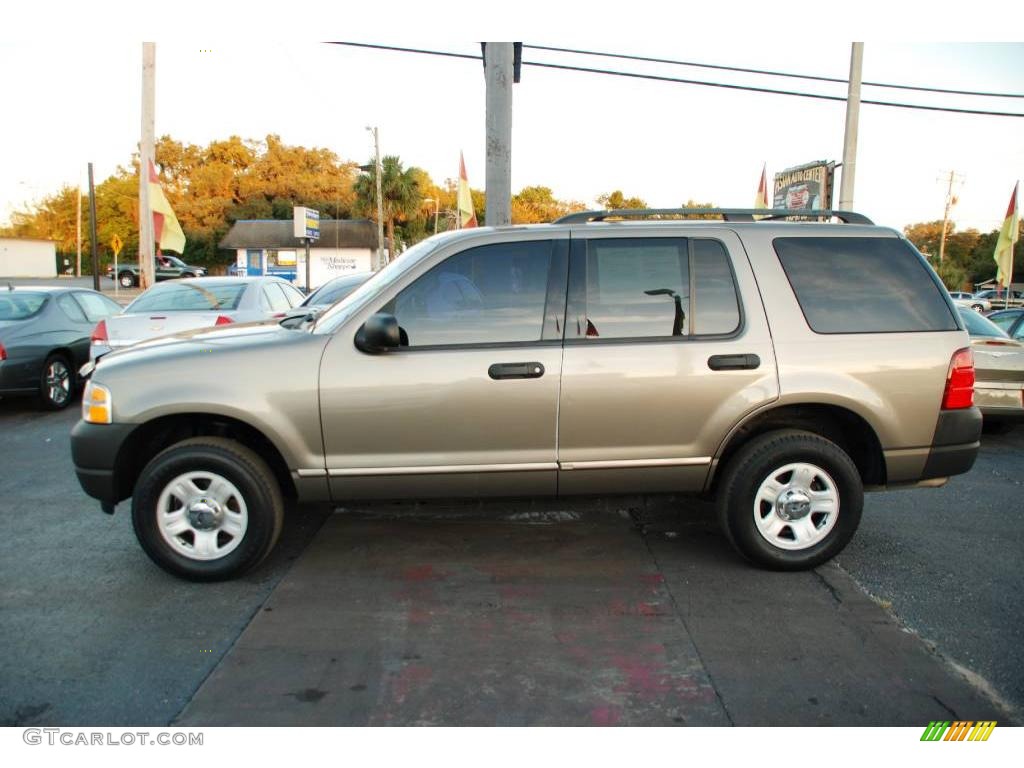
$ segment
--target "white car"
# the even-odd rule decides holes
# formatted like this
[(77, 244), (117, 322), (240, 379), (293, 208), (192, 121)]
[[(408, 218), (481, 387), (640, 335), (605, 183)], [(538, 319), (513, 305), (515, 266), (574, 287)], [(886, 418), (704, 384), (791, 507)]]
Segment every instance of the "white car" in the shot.
[(150, 288), (128, 305), (122, 314), (100, 321), (93, 331), (90, 342), (90, 360), (94, 361), (110, 351), (146, 340), (184, 331), (232, 323), (264, 321), (287, 316), (288, 311), (303, 301), (304, 295), (288, 281), (274, 277), (206, 277), (163, 282)]
[(972, 309), (978, 312), (986, 312), (992, 309), (991, 303), (988, 299), (978, 298), (968, 292), (950, 292), (951, 297), (957, 306)]

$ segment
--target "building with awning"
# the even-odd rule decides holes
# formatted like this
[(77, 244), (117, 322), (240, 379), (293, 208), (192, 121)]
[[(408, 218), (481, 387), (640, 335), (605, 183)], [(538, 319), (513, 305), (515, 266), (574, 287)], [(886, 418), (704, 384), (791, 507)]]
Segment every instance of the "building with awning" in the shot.
[[(278, 220), (238, 220), (219, 243), (219, 248), (236, 252), (232, 273), (249, 276), (270, 275), (284, 278), (305, 289), (305, 243), (294, 236), (292, 219)], [(313, 290), (336, 276), (371, 271), (374, 257), (378, 244), (376, 224), (367, 219), (320, 219), (320, 238), (310, 243), (310, 281)]]

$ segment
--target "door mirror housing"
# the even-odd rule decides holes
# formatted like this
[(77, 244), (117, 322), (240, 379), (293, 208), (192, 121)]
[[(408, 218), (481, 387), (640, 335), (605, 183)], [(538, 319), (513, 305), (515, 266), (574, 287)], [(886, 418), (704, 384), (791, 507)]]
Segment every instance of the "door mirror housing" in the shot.
[(401, 335), (397, 319), (393, 315), (385, 313), (377, 313), (372, 316), (360, 327), (355, 336), (354, 343), (359, 350), (369, 354), (378, 354), (399, 347)]

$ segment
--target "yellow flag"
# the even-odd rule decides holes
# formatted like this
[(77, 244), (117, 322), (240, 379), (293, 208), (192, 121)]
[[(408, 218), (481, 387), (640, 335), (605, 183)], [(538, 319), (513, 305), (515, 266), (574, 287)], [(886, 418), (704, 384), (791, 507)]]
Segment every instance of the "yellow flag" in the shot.
[(159, 183), (159, 179), (152, 161), (149, 161), (149, 204), (153, 216), (154, 232), (154, 240), (158, 243), (160, 250), (169, 250), (182, 254), (186, 243), (186, 238), (172, 208), (167, 200)]
[(997, 283), (1001, 286), (1009, 288), (1012, 278), (1014, 245), (1018, 238), (1019, 224), (1019, 211), (1017, 203), (1018, 183), (1014, 188), (1004, 221), (998, 238), (993, 257), (997, 265)]
[(460, 169), (457, 193), (457, 205), (459, 213), (459, 228), (470, 228), (478, 226), (472, 199), (463, 157), (460, 150)]

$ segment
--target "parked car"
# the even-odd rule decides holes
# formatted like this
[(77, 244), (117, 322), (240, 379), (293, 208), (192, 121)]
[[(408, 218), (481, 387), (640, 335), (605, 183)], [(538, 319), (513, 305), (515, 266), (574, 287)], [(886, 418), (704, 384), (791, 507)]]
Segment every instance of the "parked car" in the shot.
[(211, 277), (182, 280), (153, 286), (130, 303), (121, 315), (99, 322), (92, 333), (89, 354), (92, 361), (116, 349), (133, 345), (141, 341), (193, 329), (232, 323), (256, 322), (274, 318), (282, 318), (304, 299), (301, 292), (285, 280), (269, 277), (238, 278)]
[(88, 360), (90, 333), (96, 323), (117, 315), (121, 310), (120, 306), (100, 293), (86, 289), (51, 287), (8, 287), (0, 290), (0, 395), (37, 395), (42, 407), (54, 410), (64, 408), (73, 400), (78, 388), (77, 370)]
[(974, 294), (974, 298), (987, 300), (991, 303), (992, 307), (997, 309), (1006, 307), (1021, 306), (1024, 302), (1024, 292), (1013, 290), (1008, 291), (1005, 289), (989, 289), (978, 292)]
[(995, 311), (985, 316), (1004, 331), (1011, 338), (1015, 340), (1024, 342), (1024, 308), (1020, 309), (1010, 309)]
[(972, 294), (967, 292), (950, 292), (951, 297), (957, 306), (970, 308), (978, 312), (986, 312), (991, 310), (991, 303), (987, 299), (977, 298)]
[[(206, 276), (207, 270), (203, 267), (188, 265), (178, 258), (171, 256), (161, 255), (155, 262), (154, 277), (156, 282), (174, 279), (200, 277)], [(114, 264), (108, 265), (107, 270), (107, 276), (112, 279), (117, 279), (122, 287), (128, 288), (140, 286), (139, 268), (137, 263), (126, 262), (118, 265), (116, 276), (114, 272)]]
[(650, 218), (659, 211), (580, 212), (546, 225), (455, 230), (419, 242), (312, 323), (293, 329), (272, 324), (193, 331), (111, 353), (96, 364), (70, 444), (80, 484), (108, 512), (127, 498), (142, 549), (164, 570), (195, 581), (228, 578), (253, 567), (270, 552), (281, 529), (285, 498), (340, 504), (354, 499), (664, 493), (702, 493), (714, 499), (725, 532), (742, 556), (773, 570), (811, 568), (840, 553), (859, 525), (865, 488), (938, 485), (972, 467), (979, 448), (982, 414), (973, 404), (974, 363), (965, 324), (930, 265), (902, 235), (851, 212), (830, 213), (848, 223), (786, 222), (787, 211), (723, 210), (723, 220), (668, 219), (603, 223), (606, 216)]
[(970, 337), (975, 359), (975, 402), (983, 414), (987, 428), (1003, 429), (1015, 422), (1024, 420), (1024, 344), (1013, 339), (993, 321), (970, 310), (959, 308)]

